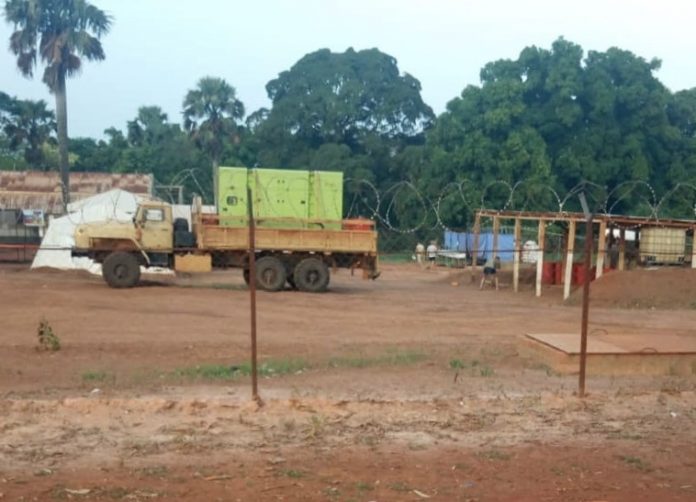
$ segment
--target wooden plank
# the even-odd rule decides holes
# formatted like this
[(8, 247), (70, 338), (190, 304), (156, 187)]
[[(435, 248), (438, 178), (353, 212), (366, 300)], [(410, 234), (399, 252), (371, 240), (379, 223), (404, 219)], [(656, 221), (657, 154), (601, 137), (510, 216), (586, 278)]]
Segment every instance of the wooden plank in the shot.
[(545, 235), (545, 221), (540, 218), (538, 226), (538, 242), (539, 250), (537, 259), (536, 280), (536, 296), (541, 297), (542, 287), (543, 263), (544, 261)]
[(606, 236), (607, 224), (605, 220), (600, 221), (599, 230), (598, 249), (596, 263), (596, 279), (600, 278), (603, 274), (603, 270), (605, 262), (606, 252)]
[[(256, 228), (256, 248), (262, 250), (282, 250), (289, 251), (326, 252), (365, 253), (377, 254), (377, 233), (370, 231), (353, 231), (345, 230), (339, 231), (300, 229), (284, 229)], [(213, 250), (244, 250), (248, 248), (248, 229), (244, 227), (231, 227), (202, 225), (198, 227), (199, 231), (199, 248)]]
[(619, 254), (618, 261), (618, 271), (625, 271), (625, 262), (626, 240), (626, 232), (624, 228), (621, 228), (620, 231)]
[(475, 280), (474, 276), (477, 269), (477, 262), (479, 246), (480, 222), (481, 217), (480, 213), (477, 213), (475, 218), (474, 229), (474, 245), (472, 251), (472, 276), (471, 274), (472, 281)]
[(576, 222), (572, 220), (569, 224), (569, 228), (567, 246), (566, 260), (564, 274), (564, 300), (569, 299), (572, 280), (572, 271), (573, 263), (574, 247), (576, 232)]
[(519, 292), (519, 273), (521, 253), (522, 244), (521, 239), (521, 221), (518, 217), (515, 220), (514, 239), (513, 266), (513, 287), (515, 292)]
[(493, 233), (492, 254), (492, 258), (495, 259), (495, 257), (499, 255), (498, 243), (499, 239), (498, 238), (500, 222), (497, 216), (493, 218)]

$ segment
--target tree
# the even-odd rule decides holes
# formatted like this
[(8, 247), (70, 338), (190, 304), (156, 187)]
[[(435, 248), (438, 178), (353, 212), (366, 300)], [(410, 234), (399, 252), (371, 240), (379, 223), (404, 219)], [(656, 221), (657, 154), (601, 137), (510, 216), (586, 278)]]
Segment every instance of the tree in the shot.
[(78, 73), (82, 65), (82, 58), (92, 62), (106, 59), (100, 39), (110, 29), (111, 18), (101, 10), (85, 0), (5, 0), (5, 17), (8, 22), (14, 25), (14, 31), (10, 37), (10, 51), (17, 56), (17, 67), (27, 77), (32, 77), (38, 58), (44, 63), (43, 81), (55, 96), (63, 203), (66, 208), (70, 199), (69, 188), (69, 172), (66, 79)]
[[(659, 193), (666, 193), (676, 181), (694, 175), (694, 130), (696, 103), (691, 93), (683, 92), (673, 96), (653, 74), (661, 66), (658, 59), (646, 60), (628, 51), (612, 47), (604, 52), (591, 51), (586, 54), (579, 45), (560, 38), (548, 49), (529, 47), (523, 49), (517, 59), (491, 62), (481, 70), (481, 86), (469, 86), (449, 104), (428, 135), (425, 160), (418, 176), (422, 187), (434, 198), (450, 183), (467, 180), (476, 193), (467, 198), (479, 201), (488, 186), (500, 180), (513, 184), (521, 181), (512, 205), (519, 209), (556, 209), (558, 204), (549, 187), (563, 195), (584, 179), (611, 188), (621, 186), (621, 202), (612, 209), (618, 212), (644, 212), (646, 181)], [(487, 190), (486, 201), (495, 207), (502, 207), (509, 195), (509, 190)]]
[(56, 127), (54, 112), (49, 110), (45, 101), (19, 100), (15, 99), (2, 105), (5, 111), (5, 116), (0, 118), (0, 125), (8, 140), (8, 145), (11, 150), (21, 152), (28, 166), (35, 169), (46, 169), (44, 147), (54, 139), (52, 135)]
[[(306, 55), (289, 69), (267, 84), (267, 92), (273, 107), (251, 115), (249, 124), (255, 132), (260, 164), (281, 167), (306, 167), (328, 161), (341, 160), (344, 172), (352, 174), (348, 168), (351, 163), (356, 169), (367, 170), (374, 179), (384, 180), (392, 176), (393, 159), (404, 147), (423, 140), (422, 132), (432, 123), (433, 111), (421, 99), (419, 81), (411, 75), (400, 72), (395, 58), (376, 49), (357, 51), (350, 49), (342, 53), (332, 53), (327, 48)], [(349, 157), (357, 162), (347, 162), (346, 151), (347, 146)]]
[(237, 98), (235, 88), (229, 84), (224, 79), (213, 77), (204, 77), (199, 80), (195, 89), (188, 91), (183, 103), (184, 128), (188, 131), (198, 147), (209, 156), (212, 162), (213, 199), (217, 206), (217, 173), (221, 158), (226, 146), (238, 138), (239, 130), (239, 122), (244, 116), (245, 112), (243, 103)]

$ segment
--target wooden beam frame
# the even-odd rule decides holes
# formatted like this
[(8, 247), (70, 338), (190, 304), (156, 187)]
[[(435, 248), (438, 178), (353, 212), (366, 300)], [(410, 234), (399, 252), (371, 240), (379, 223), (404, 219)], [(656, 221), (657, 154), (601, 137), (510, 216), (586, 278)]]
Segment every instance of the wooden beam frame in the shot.
[(540, 298), (542, 291), (543, 264), (544, 262), (545, 236), (545, 222), (543, 219), (539, 219), (538, 228), (538, 241), (539, 251), (537, 256), (536, 283), (536, 296)]
[(618, 261), (618, 271), (625, 271), (625, 262), (626, 240), (626, 231), (623, 227), (620, 230), (619, 252)]
[(595, 275), (596, 279), (600, 278), (603, 274), (604, 267), (606, 254), (606, 237), (607, 223), (605, 220), (601, 220), (599, 227), (599, 233), (597, 254), (596, 265), (596, 271)]
[(569, 224), (566, 258), (564, 274), (564, 300), (569, 299), (572, 281), (572, 272), (576, 231), (576, 221), (570, 221)]
[(522, 245), (521, 238), (521, 220), (518, 218), (515, 219), (514, 236), (513, 268), (513, 284), (514, 292), (519, 292), (519, 274), (521, 254)]

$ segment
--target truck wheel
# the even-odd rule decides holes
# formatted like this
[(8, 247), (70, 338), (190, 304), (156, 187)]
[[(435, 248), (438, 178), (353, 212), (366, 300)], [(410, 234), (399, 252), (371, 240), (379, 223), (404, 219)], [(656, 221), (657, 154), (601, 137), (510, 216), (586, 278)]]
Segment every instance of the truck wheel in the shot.
[(284, 264), (277, 258), (271, 256), (267, 256), (259, 259), (256, 263), (256, 283), (259, 288), (268, 291), (280, 291), (285, 285), (287, 274)]
[(306, 258), (299, 263), (294, 270), (293, 277), (297, 286), (300, 291), (316, 293), (326, 291), (329, 283), (330, 274), (328, 266), (322, 261), (316, 258)]
[(102, 265), (102, 274), (104, 279), (109, 286), (113, 288), (129, 288), (135, 286), (138, 282), (140, 278), (140, 264), (138, 259), (132, 253), (117, 251), (107, 256)]
[(244, 268), (246, 269), (243, 269), (243, 278), (246, 285), (248, 286), (250, 282), (250, 271), (248, 268)]

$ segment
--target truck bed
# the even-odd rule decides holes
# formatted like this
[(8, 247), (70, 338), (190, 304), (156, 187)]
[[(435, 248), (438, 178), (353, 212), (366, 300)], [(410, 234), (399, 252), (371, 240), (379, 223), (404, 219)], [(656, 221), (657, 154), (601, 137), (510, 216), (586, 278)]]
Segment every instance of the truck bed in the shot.
[[(258, 227), (255, 230), (255, 248), (259, 250), (273, 250), (330, 253), (348, 253), (377, 255), (377, 232), (369, 230), (340, 230), (269, 228)], [(249, 229), (245, 227), (235, 227), (223, 226), (198, 221), (195, 230), (197, 237), (197, 247), (202, 250), (245, 250), (249, 248)]]

